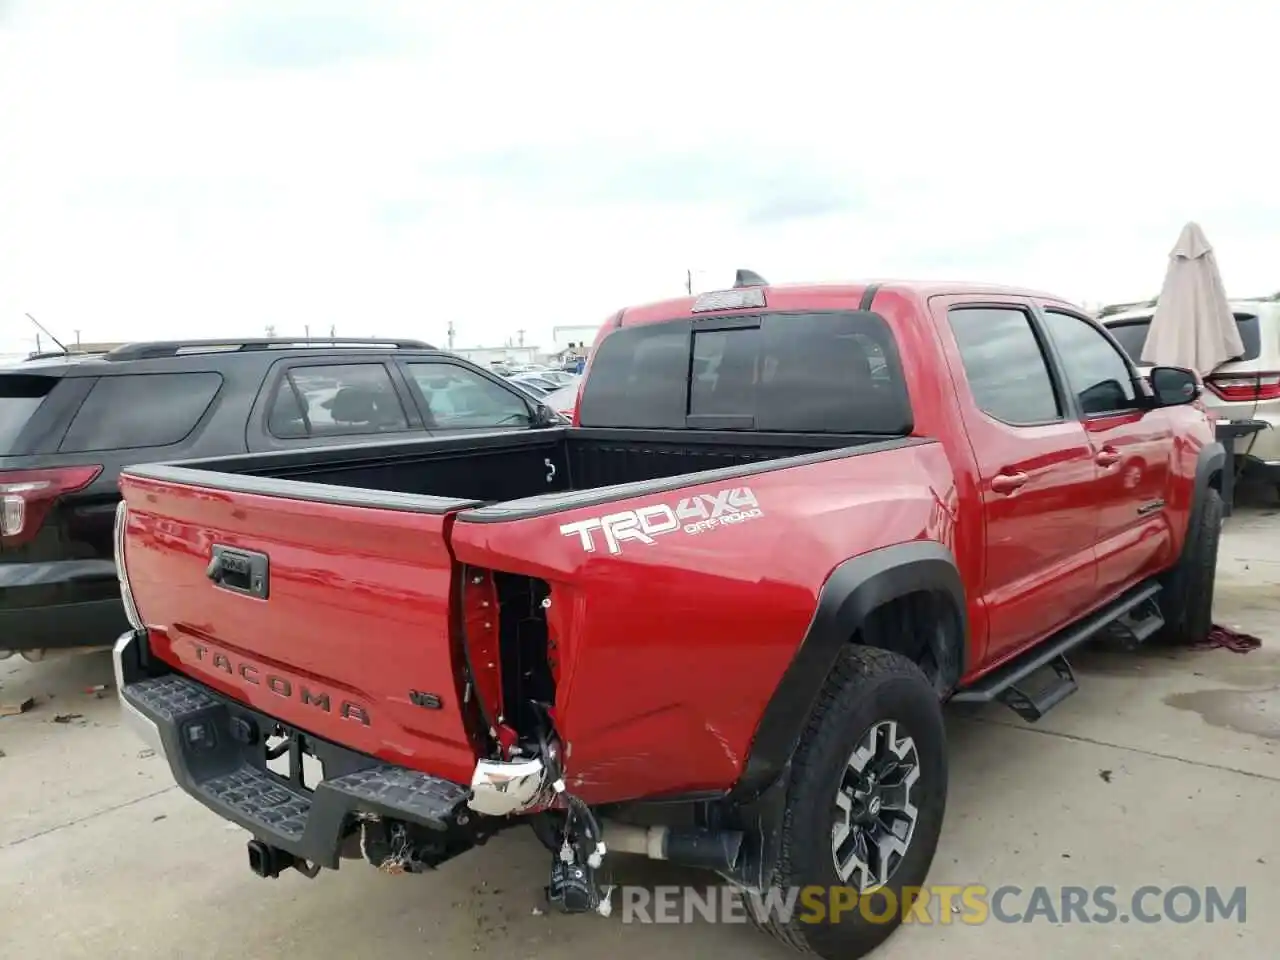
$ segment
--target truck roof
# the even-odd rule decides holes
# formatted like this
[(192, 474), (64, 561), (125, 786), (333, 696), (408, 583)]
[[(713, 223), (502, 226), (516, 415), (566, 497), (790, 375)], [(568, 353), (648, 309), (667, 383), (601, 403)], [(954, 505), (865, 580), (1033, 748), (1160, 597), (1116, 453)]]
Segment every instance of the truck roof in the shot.
[[(868, 288), (875, 287), (881, 292), (892, 292), (923, 300), (934, 296), (979, 294), (983, 295), (1032, 298), (1060, 303), (1070, 303), (1062, 297), (1033, 289), (989, 283), (888, 279), (855, 281), (840, 283), (770, 284), (756, 287), (765, 292), (768, 310), (811, 309), (827, 304), (832, 305), (860, 301)], [(622, 312), (620, 326), (631, 326), (659, 322), (693, 314), (695, 305), (703, 294), (650, 302), (628, 307)]]

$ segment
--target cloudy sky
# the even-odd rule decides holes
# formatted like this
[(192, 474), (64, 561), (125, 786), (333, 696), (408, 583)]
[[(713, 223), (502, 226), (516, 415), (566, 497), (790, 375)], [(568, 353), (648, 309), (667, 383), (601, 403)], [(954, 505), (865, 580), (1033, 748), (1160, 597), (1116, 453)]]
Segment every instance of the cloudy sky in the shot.
[(726, 285), (739, 265), (777, 281), (902, 276), (984, 279), (1039, 286), (1088, 303), (1154, 295), (1181, 224), (1198, 219), (1216, 248), (1229, 291), (1240, 296), (1280, 290), (1280, 159), (1274, 121), (1280, 5), (1257, 2), (905, 2), (896, 4), (705, 2), (512, 3), (357, 0), (0, 0), (0, 352), (35, 347), (27, 310), (65, 339), (104, 340), (302, 331), (421, 336), (441, 343), (452, 319), (460, 346), (500, 343), (524, 329), (527, 343), (548, 342), (553, 324), (595, 323), (624, 303), (680, 294), (689, 267), (700, 290)]

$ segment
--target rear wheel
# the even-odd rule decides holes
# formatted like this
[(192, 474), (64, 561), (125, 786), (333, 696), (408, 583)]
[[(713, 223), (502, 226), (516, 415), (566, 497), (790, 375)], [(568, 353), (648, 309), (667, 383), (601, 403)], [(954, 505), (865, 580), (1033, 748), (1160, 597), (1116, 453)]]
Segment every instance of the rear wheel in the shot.
[(762, 927), (790, 946), (833, 960), (846, 960), (863, 955), (885, 940), (903, 920), (903, 889), (922, 886), (933, 859), (942, 826), (948, 784), (945, 733), (937, 692), (917, 666), (897, 653), (853, 645), (843, 651), (818, 703), (793, 761), (779, 859), (771, 884), (786, 903), (792, 889), (820, 888), (821, 916), (810, 910), (807, 899), (797, 898), (794, 916), (760, 918)]
[(1168, 578), (1161, 599), (1166, 625), (1158, 636), (1158, 642), (1169, 645), (1188, 645), (1204, 641), (1212, 626), (1212, 612), (1220, 534), (1224, 517), (1224, 503), (1217, 490), (1210, 488), (1205, 492), (1202, 505), (1193, 527), (1189, 531), (1178, 564)]

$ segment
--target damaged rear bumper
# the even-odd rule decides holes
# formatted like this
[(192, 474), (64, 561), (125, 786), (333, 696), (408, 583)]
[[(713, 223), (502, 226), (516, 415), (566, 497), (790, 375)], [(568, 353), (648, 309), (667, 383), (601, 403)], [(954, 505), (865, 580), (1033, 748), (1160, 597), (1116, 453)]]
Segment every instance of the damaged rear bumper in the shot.
[[(148, 672), (146, 642), (132, 630), (119, 638), (114, 648), (116, 683), (125, 722), (168, 763), (174, 779), (186, 792), (224, 818), (243, 827), (260, 840), (315, 865), (336, 869), (346, 843), (363, 820), (382, 819), (414, 825), (439, 837), (441, 850), (459, 852), (505, 825), (505, 815), (523, 812), (536, 804), (546, 788), (546, 773), (539, 760), (514, 763), (479, 762), (470, 787), (392, 764), (293, 729), (185, 677), (172, 673), (156, 676)], [(306, 783), (304, 756), (323, 765), (323, 780)], [(268, 754), (288, 757), (288, 777), (268, 768)]]

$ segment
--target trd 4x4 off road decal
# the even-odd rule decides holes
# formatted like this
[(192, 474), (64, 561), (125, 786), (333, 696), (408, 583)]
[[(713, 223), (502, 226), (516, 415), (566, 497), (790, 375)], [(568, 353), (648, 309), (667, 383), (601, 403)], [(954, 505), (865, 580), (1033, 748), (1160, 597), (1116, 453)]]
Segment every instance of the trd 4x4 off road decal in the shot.
[(577, 535), (585, 552), (596, 552), (595, 531), (600, 530), (609, 554), (620, 554), (622, 542), (631, 541), (652, 545), (656, 537), (681, 530), (687, 534), (699, 534), (726, 524), (737, 524), (763, 515), (751, 488), (726, 488), (714, 494), (704, 494), (682, 499), (675, 505), (659, 504), (618, 512), (561, 525), (560, 532), (565, 536)]

